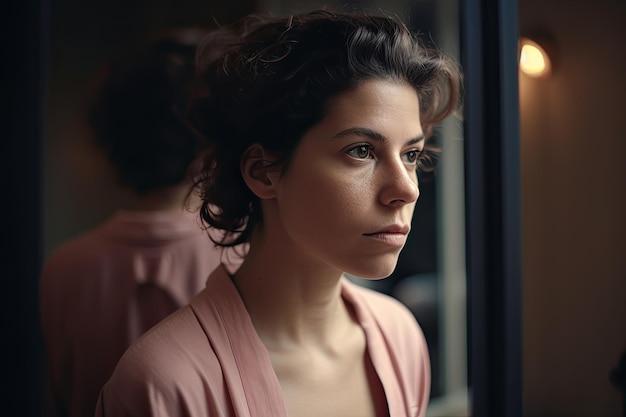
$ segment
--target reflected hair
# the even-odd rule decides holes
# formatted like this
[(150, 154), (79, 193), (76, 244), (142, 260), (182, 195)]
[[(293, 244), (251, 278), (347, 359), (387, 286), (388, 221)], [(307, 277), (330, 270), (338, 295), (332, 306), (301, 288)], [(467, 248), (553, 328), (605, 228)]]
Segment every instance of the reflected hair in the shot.
[(195, 72), (195, 55), (197, 43), (181, 40), (171, 36), (156, 40), (147, 46), (115, 60), (106, 69), (106, 75), (90, 108), (89, 119), (97, 144), (116, 171), (118, 183), (142, 195), (181, 183), (186, 177), (189, 166), (198, 155), (203, 145), (202, 137), (190, 127), (185, 115), (190, 98), (197, 87)]

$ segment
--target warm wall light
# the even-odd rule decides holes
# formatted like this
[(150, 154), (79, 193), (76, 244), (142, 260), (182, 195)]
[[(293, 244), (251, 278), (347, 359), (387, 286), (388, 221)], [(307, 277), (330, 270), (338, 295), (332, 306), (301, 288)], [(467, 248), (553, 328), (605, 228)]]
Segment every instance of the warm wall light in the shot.
[(534, 78), (544, 78), (550, 75), (552, 70), (552, 65), (549, 57), (545, 49), (538, 43), (528, 38), (520, 38), (520, 50), (519, 65), (522, 72), (527, 75)]

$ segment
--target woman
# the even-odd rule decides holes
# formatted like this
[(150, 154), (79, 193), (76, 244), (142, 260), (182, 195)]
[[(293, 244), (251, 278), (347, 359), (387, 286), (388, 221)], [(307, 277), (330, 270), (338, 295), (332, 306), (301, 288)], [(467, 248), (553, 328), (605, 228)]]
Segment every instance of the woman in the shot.
[(281, 19), (249, 17), (236, 26), (213, 33), (206, 43), (212, 53), (197, 53), (210, 96), (195, 104), (193, 113), (197, 128), (214, 144), (197, 183), (203, 202), (201, 213), (206, 224), (225, 232), (218, 244), (227, 247), (249, 242), (249, 251), (237, 273), (230, 275), (221, 267), (211, 274), (206, 289), (191, 302), (148, 333), (128, 350), (101, 394), (96, 415), (207, 416), (425, 416), (431, 379), (425, 339), (413, 316), (396, 300), (349, 283), (342, 273), (375, 279), (391, 275), (408, 233), (418, 192), (417, 170), (427, 154), (426, 141), (434, 125), (449, 115), (457, 105), (460, 76), (455, 64), (438, 52), (422, 47), (399, 21), (392, 17), (318, 11)]

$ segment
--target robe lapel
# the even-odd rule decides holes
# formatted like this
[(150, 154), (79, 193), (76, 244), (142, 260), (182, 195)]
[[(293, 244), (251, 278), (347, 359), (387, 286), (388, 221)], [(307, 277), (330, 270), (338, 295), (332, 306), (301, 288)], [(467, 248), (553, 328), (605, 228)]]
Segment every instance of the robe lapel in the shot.
[(342, 296), (354, 309), (357, 319), (365, 332), (368, 352), (375, 370), (382, 384), (387, 402), (389, 415), (393, 417), (400, 416), (409, 416), (403, 393), (404, 386), (402, 388), (398, 379), (396, 358), (392, 354), (377, 322), (365, 303), (351, 287), (352, 284), (345, 279), (342, 284)]
[(267, 350), (258, 336), (252, 322), (236, 289), (223, 266), (213, 272), (207, 282), (206, 292), (209, 296), (194, 299), (192, 306), (211, 343), (222, 368), (225, 380), (236, 417), (254, 417), (259, 416), (288, 417), (280, 384), (273, 369)]

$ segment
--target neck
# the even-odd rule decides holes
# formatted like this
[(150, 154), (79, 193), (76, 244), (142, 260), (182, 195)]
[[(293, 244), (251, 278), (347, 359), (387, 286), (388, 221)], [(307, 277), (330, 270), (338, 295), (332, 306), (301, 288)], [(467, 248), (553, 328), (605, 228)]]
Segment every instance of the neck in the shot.
[(189, 185), (186, 183), (176, 185), (162, 188), (147, 194), (135, 195), (133, 199), (126, 209), (130, 210), (143, 211), (180, 210), (184, 208), (186, 196), (189, 190)]
[[(304, 345), (308, 346), (323, 345), (336, 338), (350, 323), (350, 316), (341, 298), (341, 272), (306, 257), (306, 253), (291, 241), (278, 233), (255, 233), (250, 244), (250, 249), (242, 265), (235, 275), (234, 280), (259, 335), (269, 349), (281, 349)], [(267, 226), (266, 230), (277, 230)]]

